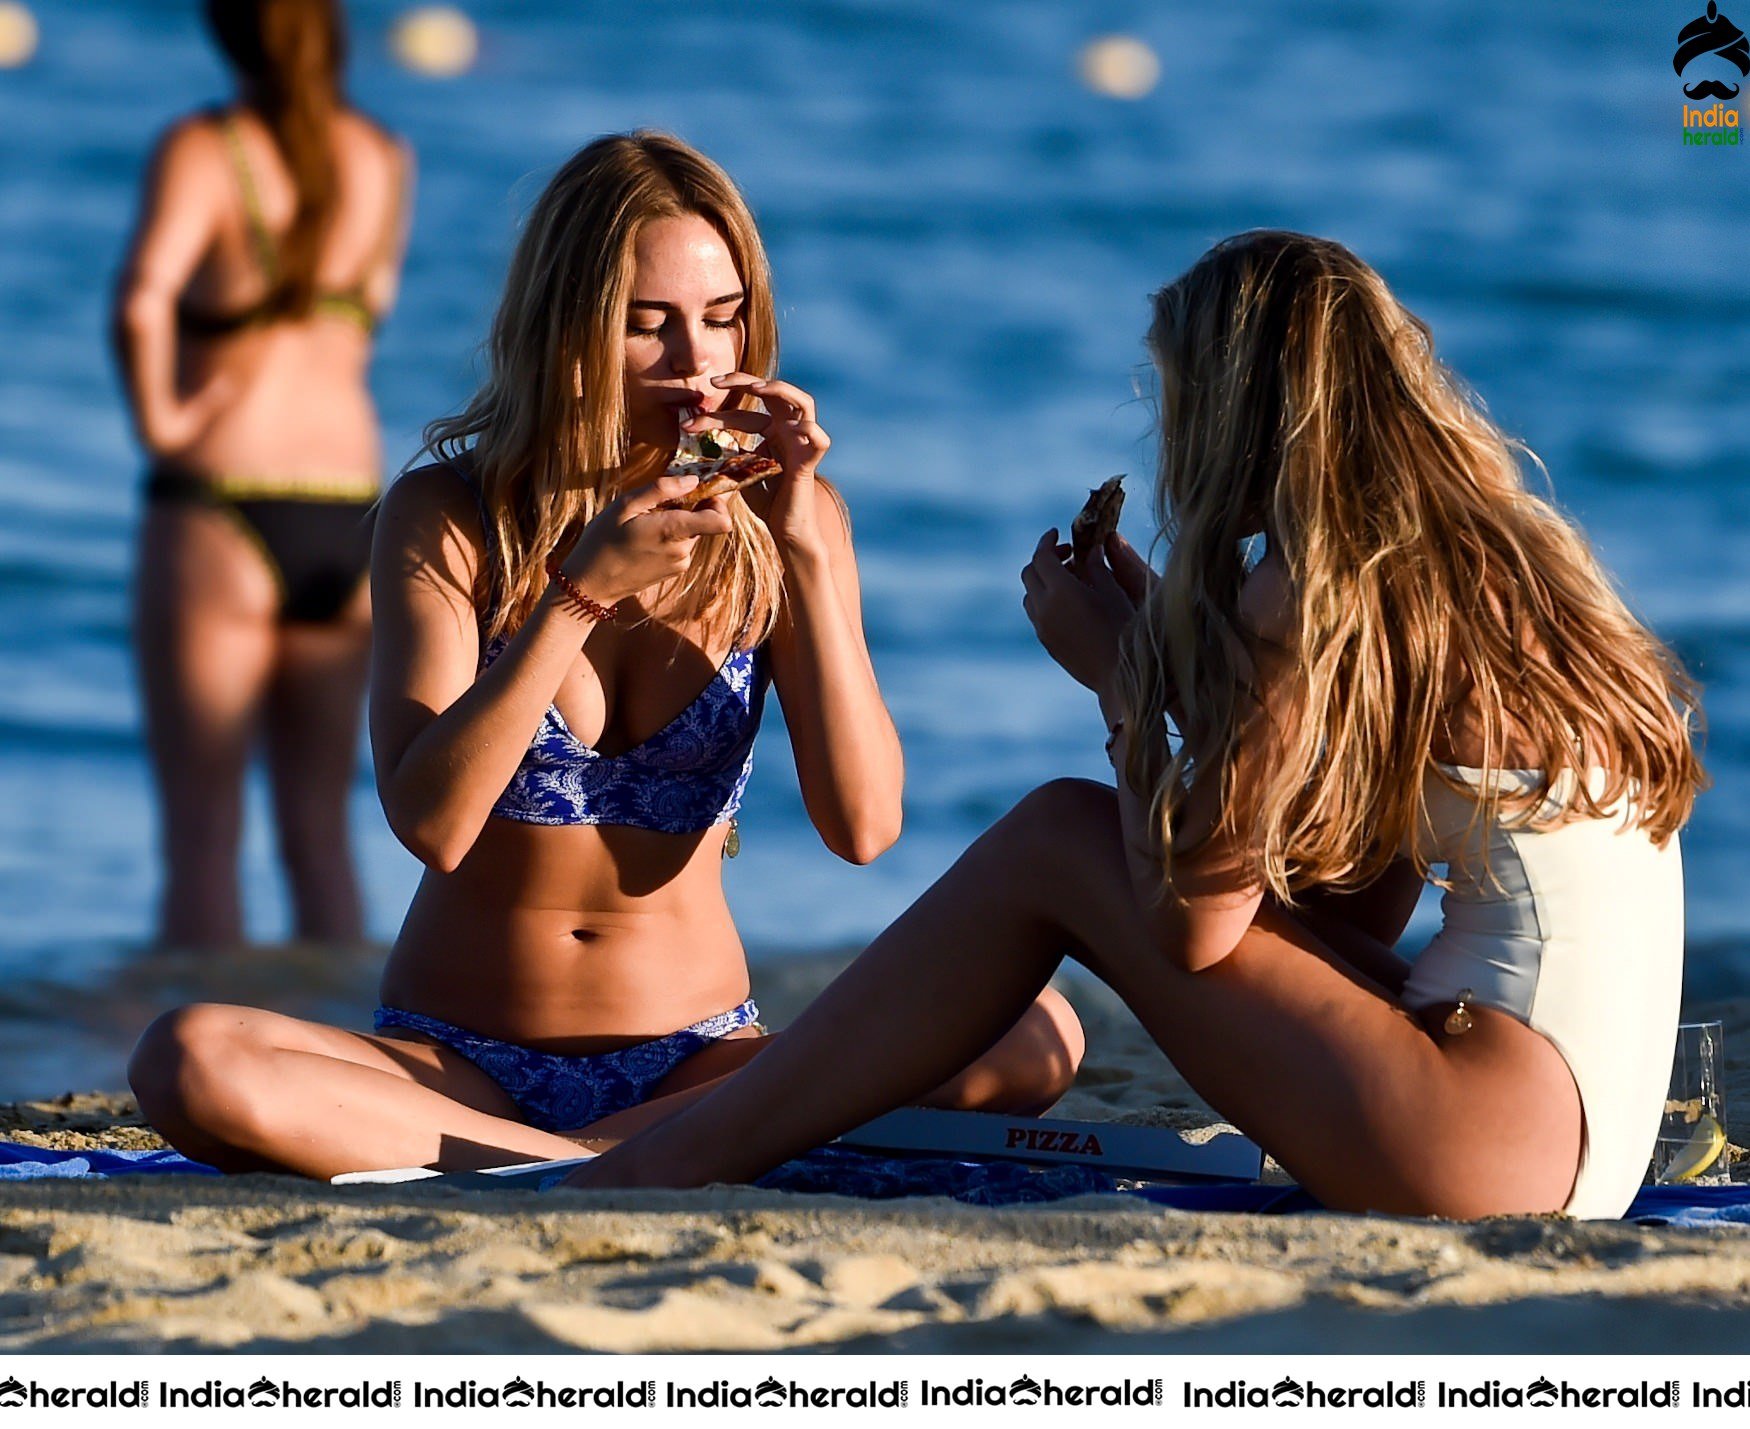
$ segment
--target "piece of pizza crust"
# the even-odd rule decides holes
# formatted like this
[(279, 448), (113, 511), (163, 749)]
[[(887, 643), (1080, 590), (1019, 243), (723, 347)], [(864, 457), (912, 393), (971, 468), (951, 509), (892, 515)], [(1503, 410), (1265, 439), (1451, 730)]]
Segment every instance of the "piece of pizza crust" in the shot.
[(675, 455), (667, 467), (667, 475), (695, 475), (700, 483), (681, 497), (664, 505), (690, 509), (715, 496), (728, 494), (778, 474), (782, 468), (778, 462), (742, 445), (754, 439), (749, 435), (727, 430), (696, 435), (683, 433)]
[(1116, 531), (1124, 500), (1122, 485), (1123, 476), (1119, 475), (1109, 479), (1098, 488), (1091, 491), (1088, 499), (1072, 523), (1070, 534), (1073, 560), (1079, 565), (1094, 551), (1103, 547), (1107, 538)]

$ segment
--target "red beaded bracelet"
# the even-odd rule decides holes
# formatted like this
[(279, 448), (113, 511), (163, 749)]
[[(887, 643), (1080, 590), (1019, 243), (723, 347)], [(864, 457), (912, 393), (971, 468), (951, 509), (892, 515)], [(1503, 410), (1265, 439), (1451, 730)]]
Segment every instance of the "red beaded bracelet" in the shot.
[(618, 603), (604, 606), (582, 591), (564, 572), (557, 557), (548, 558), (546, 569), (551, 581), (559, 588), (561, 602), (582, 618), (598, 622), (610, 622), (616, 620), (618, 613)]

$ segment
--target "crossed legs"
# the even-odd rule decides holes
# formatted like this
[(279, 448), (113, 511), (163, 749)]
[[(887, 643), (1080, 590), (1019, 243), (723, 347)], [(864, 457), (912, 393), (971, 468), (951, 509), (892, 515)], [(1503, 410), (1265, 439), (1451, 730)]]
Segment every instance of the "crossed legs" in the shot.
[[(1083, 962), (1116, 990), (1201, 1096), (1265, 1147), (1312, 1193), (1330, 1207), (1462, 1216), (1557, 1209), (1566, 1202), (1578, 1163), (1581, 1127), (1578, 1097), (1565, 1063), (1545, 1039), (1505, 1015), (1482, 1010), (1466, 1036), (1443, 1040), (1291, 917), (1267, 908), (1229, 958), (1200, 974), (1184, 972), (1151, 942), (1126, 874), (1114, 792), (1103, 786), (1066, 779), (1038, 789), (987, 833), (753, 1064), (699, 1102), (577, 1173), (582, 1186), (687, 1185), (751, 1179), (778, 1162), (918, 1095), (989, 1046), (1029, 1003), (1067, 954)], [(881, 1057), (846, 1058), (845, 1048), (880, 1046)]]
[[(129, 1080), (146, 1119), (182, 1153), (230, 1171), (278, 1170), (326, 1179), (342, 1172), (415, 1165), (462, 1170), (603, 1149), (685, 1107), (786, 1036), (729, 1037), (689, 1057), (655, 1087), (651, 1100), (562, 1135), (530, 1127), (498, 1084), (459, 1053), (422, 1039), (359, 1034), (258, 1009), (199, 1003), (164, 1015), (147, 1028), (130, 1062)], [(1020, 1112), (1038, 1112), (1057, 1099), (1072, 1081), (1082, 1052), (1081, 1029), (1063, 998), (1047, 990), (981, 1055), (975, 1054), (921, 1098), (929, 1105)]]

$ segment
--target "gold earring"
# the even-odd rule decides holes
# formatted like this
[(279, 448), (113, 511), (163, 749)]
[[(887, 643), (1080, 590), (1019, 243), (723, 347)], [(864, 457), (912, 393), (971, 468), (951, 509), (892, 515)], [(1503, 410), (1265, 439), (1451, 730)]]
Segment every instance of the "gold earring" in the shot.
[(1448, 1016), (1443, 1024), (1445, 1032), (1450, 1035), (1461, 1035), (1472, 1029), (1474, 1020), (1465, 1003), (1474, 996), (1473, 989), (1467, 988), (1461, 990), (1455, 1008)]

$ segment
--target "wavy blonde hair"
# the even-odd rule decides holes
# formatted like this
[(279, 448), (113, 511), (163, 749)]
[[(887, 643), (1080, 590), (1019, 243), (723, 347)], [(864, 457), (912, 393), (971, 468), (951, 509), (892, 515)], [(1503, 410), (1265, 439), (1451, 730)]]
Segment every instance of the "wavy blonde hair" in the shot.
[[(1192, 780), (1219, 779), (1219, 834), (1253, 853), (1251, 875), (1284, 900), (1308, 886), (1365, 887), (1412, 841), (1435, 745), (1460, 701), (1475, 711), (1485, 772), (1476, 820), (1538, 821), (1546, 792), (1567, 771), (1581, 776), (1569, 807), (1594, 818), (1631, 795), (1635, 820), (1661, 845), (1683, 824), (1705, 779), (1692, 742), (1698, 695), (1671, 652), (1629, 612), (1582, 536), (1551, 504), (1526, 490), (1514, 443), (1434, 354), (1429, 327), (1399, 304), (1378, 274), (1337, 242), (1266, 230), (1224, 240), (1154, 298), (1149, 345), (1161, 378), (1161, 445), (1155, 498), (1162, 539), (1171, 543), (1162, 578), (1128, 631), (1120, 665), (1121, 697), (1131, 730), (1159, 729), (1170, 715), (1183, 738), (1176, 752), (1157, 740), (1131, 740), (1126, 778), (1152, 797), (1152, 822), (1170, 886), (1173, 829)], [(1265, 708), (1256, 681), (1262, 638), (1239, 614), (1249, 538), (1265, 531), (1292, 581), (1288, 672)], [(1494, 787), (1509, 736), (1538, 750), (1540, 788), (1512, 796)], [(1601, 789), (1587, 788), (1588, 765), (1609, 769)]]
[[(768, 262), (749, 208), (728, 175), (704, 155), (672, 136), (642, 131), (598, 138), (564, 164), (536, 201), (517, 244), (487, 346), (488, 377), (461, 412), (427, 425), (422, 449), (442, 461), (468, 461), (487, 512), (489, 553), (475, 601), (485, 611), (484, 638), (507, 635), (525, 621), (547, 585), (546, 559), (568, 548), (584, 525), (621, 492), (659, 477), (663, 461), (629, 469), (624, 350), (637, 235), (654, 219), (698, 215), (717, 228), (735, 263), (744, 288), (742, 370), (769, 377), (776, 370), (777, 334)], [(731, 532), (698, 540), (688, 571), (659, 594), (716, 636), (747, 614), (754, 643), (771, 633), (781, 598), (783, 566), (771, 535), (738, 495), (730, 498)]]

